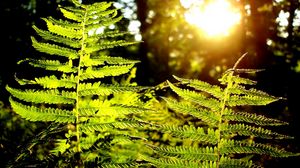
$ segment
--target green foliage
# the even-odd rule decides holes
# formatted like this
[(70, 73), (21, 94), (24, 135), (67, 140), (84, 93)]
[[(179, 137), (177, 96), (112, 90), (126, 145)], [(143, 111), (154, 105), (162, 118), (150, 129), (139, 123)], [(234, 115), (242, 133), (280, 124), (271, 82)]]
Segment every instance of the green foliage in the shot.
[[(108, 31), (104, 28), (119, 21), (123, 18), (118, 15), (118, 11), (112, 7), (112, 3), (102, 2), (87, 5), (81, 4), (74, 0), (71, 7), (58, 6), (63, 18), (57, 19), (51, 17), (43, 18), (46, 24), (46, 30), (33, 25), (38, 37), (31, 37), (32, 45), (41, 55), (19, 61), (19, 64), (26, 64), (31, 74), (16, 74), (17, 85), (5, 87), (11, 95), (9, 100), (14, 111), (27, 121), (50, 122), (61, 128), (61, 132), (48, 143), (53, 146), (48, 159), (36, 164), (42, 166), (51, 164), (60, 167), (69, 166), (100, 165), (104, 164), (111, 165), (126, 164), (130, 165), (137, 159), (139, 151), (144, 152), (140, 142), (142, 141), (138, 129), (142, 129), (145, 124), (139, 117), (140, 113), (148, 111), (144, 106), (144, 102), (140, 99), (141, 95), (137, 92), (144, 87), (137, 86), (129, 80), (123, 80), (128, 75), (139, 61), (113, 56), (106, 55), (108, 49), (135, 44), (137, 42), (128, 42), (121, 39), (127, 32)], [(99, 33), (98, 28), (105, 30)]]
[(222, 86), (214, 85), (195, 79), (185, 79), (174, 76), (180, 82), (176, 84), (168, 82), (171, 89), (179, 96), (179, 100), (165, 97), (163, 98), (167, 103), (169, 108), (178, 113), (193, 116), (194, 122), (189, 122), (182, 126), (167, 124), (159, 126), (161, 131), (169, 133), (173, 136), (192, 141), (191, 145), (162, 145), (153, 147), (158, 155), (159, 159), (149, 158), (145, 158), (157, 167), (251, 167), (262, 166), (256, 163), (252, 156), (257, 155), (265, 155), (273, 157), (284, 157), (299, 156), (299, 153), (295, 153), (287, 151), (274, 143), (267, 143), (267, 139), (291, 139), (292, 137), (284, 135), (272, 130), (267, 127), (287, 125), (288, 123), (275, 119), (270, 118), (254, 113), (243, 111), (243, 107), (260, 106), (264, 106), (284, 98), (272, 96), (262, 91), (253, 88), (256, 82), (240, 76), (239, 72), (253, 73), (258, 70), (244, 69), (236, 69), (240, 59), (233, 68), (225, 72), (219, 80)]
[[(32, 45), (38, 53), (31, 58), (25, 58), (17, 63), (26, 65), (26, 72), (15, 75), (16, 85), (7, 85), (6, 89), (11, 95), (9, 99), (12, 108), (16, 113), (27, 121), (44, 122), (50, 125), (46, 129), (34, 136), (31, 142), (27, 143), (10, 163), (10, 167), (160, 167), (254, 167), (259, 166), (252, 157), (256, 154), (274, 157), (287, 157), (300, 155), (265, 142), (271, 139), (291, 139), (292, 137), (274, 131), (267, 127), (287, 125), (288, 123), (261, 115), (244, 111), (242, 107), (264, 106), (282, 99), (268, 94), (253, 87), (257, 82), (236, 75), (241, 72), (251, 73), (257, 70), (236, 69), (237, 63), (234, 68), (225, 72), (220, 80), (222, 86), (213, 85), (199, 80), (186, 79), (174, 77), (179, 81), (179, 85), (167, 82), (167, 86), (158, 86), (153, 88), (158, 89), (169, 87), (179, 96), (180, 100), (164, 97), (164, 102), (157, 102), (155, 91), (131, 82), (135, 75), (135, 64), (140, 61), (110, 55), (108, 51), (116, 47), (136, 44), (122, 39), (127, 32), (112, 31), (105, 28), (122, 20), (117, 10), (112, 7), (112, 3), (102, 2), (85, 5), (73, 0), (73, 7), (58, 6), (63, 18), (57, 19), (52, 17), (42, 18), (45, 23), (45, 28), (36, 25), (32, 26), (38, 36), (31, 37)], [(170, 114), (164, 103), (177, 114), (189, 117), (180, 120)], [(187, 64), (194, 69), (198, 63), (180, 63), (180, 67)], [(185, 59), (189, 61), (194, 59)]]

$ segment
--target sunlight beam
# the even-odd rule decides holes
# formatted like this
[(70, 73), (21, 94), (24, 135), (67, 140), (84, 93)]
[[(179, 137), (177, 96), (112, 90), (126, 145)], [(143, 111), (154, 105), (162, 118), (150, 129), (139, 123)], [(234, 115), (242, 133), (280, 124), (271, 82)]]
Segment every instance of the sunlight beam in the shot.
[(194, 25), (200, 29), (206, 34), (209, 36), (227, 36), (232, 28), (233, 27), (238, 24), (241, 18), (240, 14), (228, 1), (224, 0), (215, 0), (208, 3), (209, 4), (200, 3), (196, 5), (192, 5), (189, 9), (185, 14), (185, 18), (188, 23), (192, 25)]

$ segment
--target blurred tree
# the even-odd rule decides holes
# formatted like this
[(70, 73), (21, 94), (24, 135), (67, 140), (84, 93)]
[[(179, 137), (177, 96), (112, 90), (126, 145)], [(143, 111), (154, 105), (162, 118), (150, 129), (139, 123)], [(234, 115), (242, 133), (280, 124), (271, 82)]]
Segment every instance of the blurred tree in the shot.
[[(245, 18), (228, 36), (210, 37), (204, 32), (201, 32), (198, 27), (188, 24), (185, 17), (185, 13), (189, 10), (189, 7), (185, 7), (181, 1), (177, 0), (160, 1), (156, 0), (136, 0), (138, 8), (138, 17), (142, 24), (141, 27), (141, 31), (143, 38), (143, 42), (141, 45), (140, 51), (143, 62), (143, 67), (147, 69), (147, 75), (149, 78), (149, 83), (158, 83), (167, 79), (173, 74), (189, 77), (194, 77), (204, 79), (213, 80), (217, 78), (223, 70), (233, 65), (236, 59), (247, 51), (245, 46), (247, 42), (244, 38), (250, 36), (246, 27), (245, 29), (245, 24), (249, 24), (249, 18)], [(242, 5), (242, 1), (239, 2), (233, 1), (241, 11), (245, 13), (244, 9)], [(212, 20), (212, 22), (220, 22), (220, 20)], [(201, 22), (200, 18), (197, 22)]]
[[(300, 35), (299, 31), (300, 27), (300, 2), (297, 0), (274, 0), (273, 3), (272, 10), (276, 15), (276, 19), (273, 19), (274, 25), (272, 32), (272, 36), (269, 36), (267, 40), (267, 48), (271, 55), (273, 60), (271, 64), (272, 70), (260, 77), (266, 82), (268, 87), (275, 88), (273, 92), (283, 95), (287, 98), (286, 107), (286, 112), (281, 115), (285, 118), (290, 121), (290, 127), (283, 131), (293, 134), (296, 140), (286, 145), (294, 150), (299, 150), (300, 132), (296, 129), (300, 127), (299, 121), (300, 117), (299, 111), (300, 111), (299, 101), (298, 97), (300, 93), (300, 56), (299, 58), (300, 50)], [(286, 162), (282, 163), (278, 163), (277, 166), (280, 167), (286, 166), (289, 163)], [(277, 76), (272, 78), (266, 78), (266, 76)], [(295, 158), (294, 163), (298, 162)]]

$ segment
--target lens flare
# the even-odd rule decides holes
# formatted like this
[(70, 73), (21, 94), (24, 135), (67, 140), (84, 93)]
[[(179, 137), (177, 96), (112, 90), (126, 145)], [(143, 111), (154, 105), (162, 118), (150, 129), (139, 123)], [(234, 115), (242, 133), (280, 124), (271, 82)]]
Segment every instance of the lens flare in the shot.
[(198, 5), (194, 5), (190, 7), (188, 11), (185, 14), (185, 18), (188, 23), (196, 26), (210, 36), (227, 36), (232, 28), (233, 27), (238, 24), (241, 18), (240, 14), (228, 1), (224, 0), (215, 0), (213, 1), (212, 1), (207, 4), (202, 3)]

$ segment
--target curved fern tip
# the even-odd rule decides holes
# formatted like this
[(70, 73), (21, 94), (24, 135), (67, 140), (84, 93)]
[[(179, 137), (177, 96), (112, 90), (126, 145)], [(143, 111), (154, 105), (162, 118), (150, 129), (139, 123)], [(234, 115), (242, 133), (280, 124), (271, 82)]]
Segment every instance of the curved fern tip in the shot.
[(245, 53), (237, 60), (232, 69), (236, 69), (239, 63), (245, 58), (248, 53), (247, 52)]

